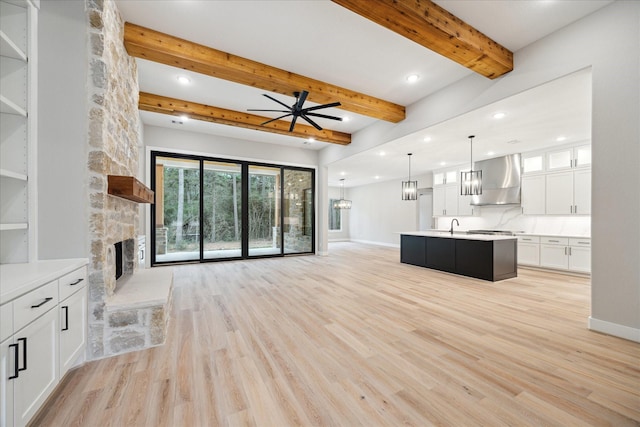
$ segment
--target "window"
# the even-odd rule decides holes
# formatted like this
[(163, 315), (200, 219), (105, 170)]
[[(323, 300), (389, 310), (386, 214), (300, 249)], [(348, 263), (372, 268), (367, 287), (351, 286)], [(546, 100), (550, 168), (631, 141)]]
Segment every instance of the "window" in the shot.
[(334, 207), (334, 204), (338, 202), (338, 199), (329, 199), (329, 231), (341, 231), (341, 209)]

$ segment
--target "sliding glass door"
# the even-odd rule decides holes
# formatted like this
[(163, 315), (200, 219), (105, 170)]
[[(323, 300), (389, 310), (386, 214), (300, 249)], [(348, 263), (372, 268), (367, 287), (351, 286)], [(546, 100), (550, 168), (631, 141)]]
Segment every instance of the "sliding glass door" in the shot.
[(281, 232), (280, 228), (281, 210), (280, 196), (281, 192), (281, 168), (265, 166), (249, 165), (249, 190), (248, 223), (248, 256), (281, 254)]
[(200, 161), (191, 159), (168, 157), (155, 157), (155, 191), (156, 195), (155, 212), (155, 261), (160, 262), (191, 261), (200, 259)]
[(152, 265), (176, 262), (204, 261), (310, 253), (314, 253), (315, 210), (314, 171), (310, 169), (208, 158), (197, 156), (152, 152), (152, 188), (156, 194), (156, 204), (151, 206), (152, 220)]
[(203, 161), (203, 259), (233, 258), (242, 256), (242, 164), (210, 161)]

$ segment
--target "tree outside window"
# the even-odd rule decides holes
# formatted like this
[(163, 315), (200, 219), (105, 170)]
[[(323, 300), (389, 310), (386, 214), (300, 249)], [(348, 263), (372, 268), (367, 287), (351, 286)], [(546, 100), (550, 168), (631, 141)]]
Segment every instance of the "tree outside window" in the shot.
[(329, 231), (341, 231), (341, 209), (333, 207), (337, 203), (339, 199), (329, 199)]

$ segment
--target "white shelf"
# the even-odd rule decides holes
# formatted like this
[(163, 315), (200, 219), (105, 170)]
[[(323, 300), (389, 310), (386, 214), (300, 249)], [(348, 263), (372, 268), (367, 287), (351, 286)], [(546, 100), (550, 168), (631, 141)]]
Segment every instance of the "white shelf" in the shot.
[(0, 224), (0, 231), (19, 230), (24, 230), (28, 229), (28, 224), (26, 223), (8, 223), (4, 224)]
[(27, 117), (27, 111), (22, 108), (8, 99), (4, 96), (0, 94), (0, 112), (10, 114), (19, 115), (23, 117)]
[(4, 177), (11, 178), (22, 181), (26, 181), (28, 180), (28, 176), (24, 174), (19, 173), (4, 169), (0, 169), (0, 176)]
[(0, 55), (12, 58), (21, 60), (27, 62), (27, 56), (25, 52), (21, 49), (0, 29)]

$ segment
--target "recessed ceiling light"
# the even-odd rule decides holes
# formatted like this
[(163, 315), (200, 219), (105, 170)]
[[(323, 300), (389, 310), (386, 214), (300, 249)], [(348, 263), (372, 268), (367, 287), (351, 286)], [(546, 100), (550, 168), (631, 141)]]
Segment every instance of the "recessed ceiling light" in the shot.
[(423, 141), (426, 142), (430, 142), (432, 140), (431, 137), (427, 136), (425, 137), (424, 137)]
[(380, 179), (380, 176), (377, 175), (373, 178), (377, 180)]
[(556, 141), (559, 142), (565, 141), (567, 138), (564, 136), (560, 136), (556, 138)]
[(177, 78), (178, 82), (184, 85), (191, 83), (191, 79), (189, 77), (181, 75), (182, 76), (177, 76)]
[(502, 112), (495, 112), (492, 117), (495, 119), (501, 119), (505, 117), (506, 115), (506, 113)]
[(496, 153), (492, 151), (490, 151), (486, 153), (488, 154), (486, 155), (493, 155)]
[(442, 161), (441, 163), (440, 161), (440, 166), (445, 166), (446, 164), (446, 162)]
[(348, 116), (343, 116), (342, 119), (343, 122), (348, 122), (350, 121), (350, 117)]
[(406, 77), (406, 81), (409, 83), (414, 83), (418, 81), (419, 79), (419, 75), (417, 74), (411, 74)]
[(186, 115), (181, 115), (180, 118), (183, 122), (185, 122), (189, 120), (189, 117)]
[(343, 171), (341, 172), (340, 173), (341, 176), (345, 176), (346, 174), (347, 173)]
[(379, 156), (385, 156), (386, 154), (386, 152), (385, 151), (381, 151), (377, 154), (379, 154)]

